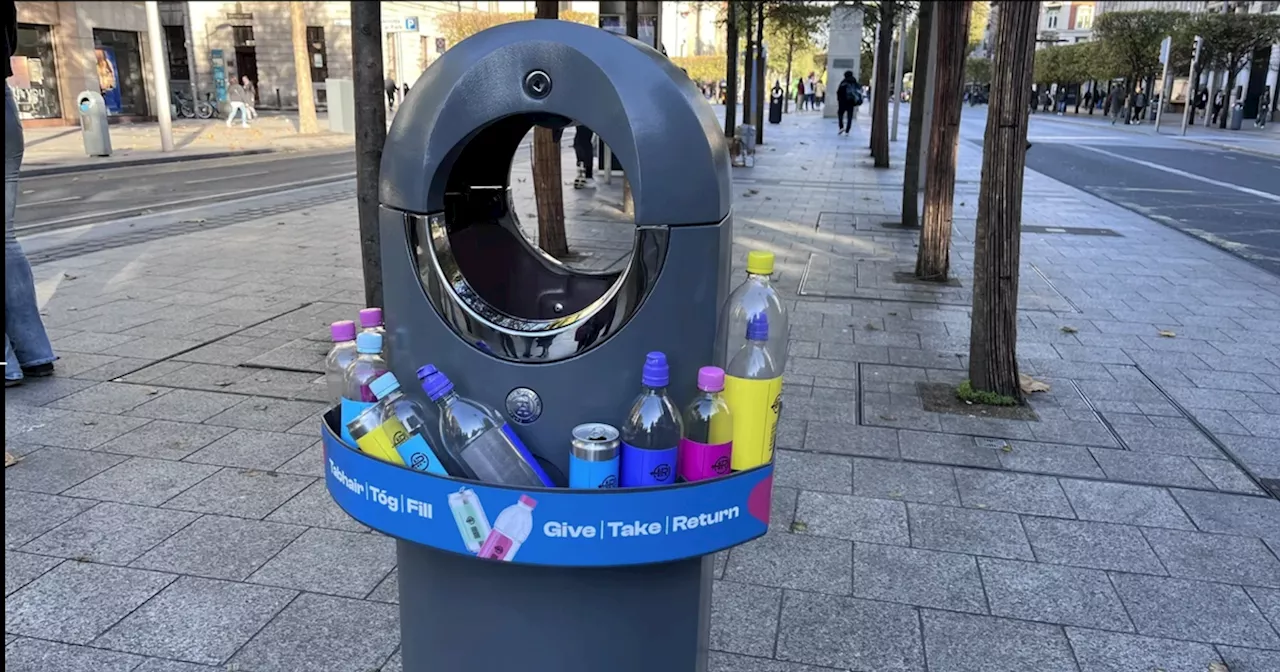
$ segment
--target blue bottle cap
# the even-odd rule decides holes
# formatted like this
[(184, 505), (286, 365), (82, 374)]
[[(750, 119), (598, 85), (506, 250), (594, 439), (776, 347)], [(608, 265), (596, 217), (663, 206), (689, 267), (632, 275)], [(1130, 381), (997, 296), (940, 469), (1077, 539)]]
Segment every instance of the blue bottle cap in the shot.
[(369, 389), (375, 396), (379, 400), (400, 389), (400, 385), (398, 380), (392, 372), (387, 372), (373, 380), (369, 385)]
[(647, 354), (642, 374), (642, 384), (649, 387), (666, 387), (669, 382), (669, 368), (665, 353), (655, 351)]
[(452, 391), (454, 387), (451, 381), (433, 365), (428, 364), (417, 369), (417, 375), (422, 384), (422, 388), (431, 401), (435, 401)]
[(769, 328), (767, 314), (763, 313), (758, 313), (751, 316), (748, 321), (746, 332), (746, 339), (754, 341), (763, 341), (768, 339), (769, 333)]
[(367, 354), (376, 354), (382, 351), (382, 335), (374, 332), (362, 332), (356, 337), (357, 352)]

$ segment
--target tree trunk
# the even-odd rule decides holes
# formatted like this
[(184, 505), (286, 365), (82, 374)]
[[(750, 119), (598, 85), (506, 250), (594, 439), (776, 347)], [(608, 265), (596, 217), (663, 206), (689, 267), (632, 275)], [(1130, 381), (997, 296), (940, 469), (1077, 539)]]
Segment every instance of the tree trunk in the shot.
[(308, 47), (306, 40), (306, 22), (304, 16), (305, 2), (290, 3), (291, 33), (296, 73), (296, 85), (298, 90), (299, 134), (312, 134), (319, 132), (315, 106)]
[[(625, 23), (627, 35), (634, 39), (638, 39), (638, 0), (627, 0), (625, 4)], [(623, 213), (630, 216), (634, 216), (634, 199), (628, 176), (624, 172), (623, 181)]]
[(694, 2), (695, 22), (695, 46), (694, 55), (699, 56), (703, 55), (702, 44), (702, 24), (703, 2)]
[(889, 104), (891, 96), (891, 70), (893, 65), (890, 61), (892, 52), (895, 15), (895, 3), (887, 0), (880, 3), (880, 13), (876, 60), (878, 64), (875, 75), (871, 135), (871, 154), (874, 160), (874, 166), (878, 168), (888, 168), (890, 147), (889, 142)]
[(976, 229), (969, 376), (973, 389), (1021, 399), (1016, 355), (1021, 213), (1028, 123), (1027, 103), (1040, 2), (1011, 2), (1004, 5), (997, 31), (993, 63), (993, 82), (983, 150), (983, 163)]
[[(569, 254), (565, 224), (562, 182), (561, 148), (551, 129), (537, 126), (534, 131), (532, 174), (538, 221), (538, 246), (552, 257), (563, 258)], [(537, 0), (535, 7), (535, 19), (558, 19), (558, 1)]]
[(766, 91), (768, 87), (766, 80), (766, 63), (764, 38), (765, 8), (764, 4), (760, 4), (757, 9), (755, 46), (756, 50), (756, 86), (757, 92), (754, 98), (756, 130), (756, 145), (763, 145), (763, 131), (767, 114), (765, 110)]
[[(624, 6), (624, 23), (626, 34), (634, 39), (638, 39), (638, 0), (626, 0)], [(555, 4), (558, 12), (558, 2), (549, 4)], [(558, 18), (558, 13), (557, 16), (547, 18)]]
[(386, 135), (386, 108), (385, 104), (380, 3), (356, 0), (351, 3), (353, 78), (355, 105), (355, 140), (358, 216), (365, 301), (367, 306), (383, 306), (379, 217), (379, 190), (381, 155)]
[(754, 99), (752, 91), (755, 73), (755, 51), (754, 12), (756, 3), (747, 1), (744, 5), (747, 11), (745, 24), (747, 28), (746, 33), (746, 44), (743, 54), (743, 81), (742, 104), (743, 111), (742, 118), (744, 124), (752, 124), (754, 117), (752, 110)]
[(918, 250), (916, 277), (925, 280), (945, 282), (949, 274), (949, 255), (952, 231), (957, 145), (961, 112), (961, 91), (963, 83), (963, 65), (966, 48), (971, 0), (940, 2), (935, 11), (938, 24), (938, 35), (933, 126), (930, 132), (923, 222)]
[(783, 90), (784, 90), (783, 99), (783, 113), (789, 112), (789, 100), (791, 97), (789, 93), (791, 83), (794, 52), (795, 50), (794, 41), (788, 44), (787, 61)]
[(907, 145), (905, 161), (902, 206), (902, 226), (915, 228), (920, 226), (918, 207), (920, 180), (921, 147), (926, 104), (923, 93), (932, 74), (929, 60), (930, 36), (933, 23), (935, 2), (926, 0), (920, 4), (917, 22), (917, 41), (914, 60), (912, 104), (909, 116)]
[(725, 136), (731, 138), (733, 136), (737, 118), (737, 82), (738, 42), (737, 8), (738, 2), (727, 2), (726, 40), (726, 52), (725, 105)]

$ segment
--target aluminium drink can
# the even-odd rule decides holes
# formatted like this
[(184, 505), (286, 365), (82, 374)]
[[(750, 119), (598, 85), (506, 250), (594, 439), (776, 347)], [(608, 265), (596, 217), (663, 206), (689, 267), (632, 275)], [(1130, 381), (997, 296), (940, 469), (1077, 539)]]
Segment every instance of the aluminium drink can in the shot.
[(618, 487), (620, 435), (617, 429), (610, 425), (602, 423), (588, 423), (576, 426), (572, 431), (571, 453), (569, 463), (569, 487), (574, 488), (597, 489)]

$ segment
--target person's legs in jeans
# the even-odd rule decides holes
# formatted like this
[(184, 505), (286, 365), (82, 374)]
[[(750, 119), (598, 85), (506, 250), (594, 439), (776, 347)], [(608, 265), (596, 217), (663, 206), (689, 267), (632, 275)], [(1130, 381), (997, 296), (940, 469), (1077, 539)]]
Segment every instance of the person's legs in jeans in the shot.
[(580, 188), (586, 186), (588, 180), (593, 180), (593, 132), (586, 127), (579, 125), (576, 129), (573, 144), (575, 155), (579, 168), (579, 178), (575, 180), (575, 187)]
[[(238, 112), (243, 113), (245, 108), (244, 103), (233, 101), (229, 103), (230, 111), (226, 120), (227, 127), (230, 127)], [(242, 124), (245, 123), (245, 119), (242, 115)]]
[(49, 365), (56, 359), (40, 317), (31, 267), (15, 235), (15, 216), (18, 193), (18, 177), (24, 151), (24, 140), (16, 106), (7, 83), (5, 89), (5, 361), (6, 384), (23, 379), (23, 368), (38, 368), (33, 373), (51, 374)]
[(846, 104), (842, 104), (838, 106), (838, 124), (839, 132), (848, 133), (851, 127), (853, 115), (853, 106)]

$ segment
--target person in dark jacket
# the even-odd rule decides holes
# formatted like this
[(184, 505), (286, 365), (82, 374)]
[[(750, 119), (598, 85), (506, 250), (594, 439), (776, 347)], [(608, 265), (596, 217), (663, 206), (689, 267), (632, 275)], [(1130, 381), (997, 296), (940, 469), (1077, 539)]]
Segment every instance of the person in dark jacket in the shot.
[(849, 134), (856, 109), (862, 102), (861, 86), (852, 71), (846, 71), (841, 81), (837, 87), (836, 94), (838, 109), (838, 134)]
[(388, 110), (390, 111), (394, 109), (396, 101), (396, 96), (398, 92), (399, 88), (394, 79), (387, 77), (384, 81), (384, 89), (388, 102)]

